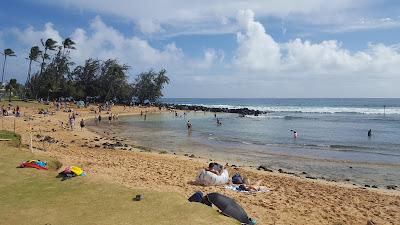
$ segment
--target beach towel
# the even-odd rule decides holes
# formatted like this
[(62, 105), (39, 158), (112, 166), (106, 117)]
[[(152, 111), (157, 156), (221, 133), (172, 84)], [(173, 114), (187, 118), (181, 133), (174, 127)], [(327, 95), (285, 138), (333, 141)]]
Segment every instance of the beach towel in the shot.
[(227, 185), (226, 187), (225, 185), (225, 189), (231, 190), (244, 193), (254, 193), (261, 192), (259, 193), (266, 192), (270, 192), (268, 191), (270, 190), (266, 189), (263, 188), (257, 191), (247, 191), (240, 188), (238, 187), (241, 185)]
[(71, 166), (70, 169), (70, 171), (74, 173), (78, 176), (81, 176), (83, 174), (83, 170), (80, 168), (76, 166)]
[(63, 173), (67, 174), (69, 173), (73, 173), (78, 176), (84, 176), (86, 175), (83, 170), (82, 168), (75, 166), (70, 166), (66, 167), (63, 171)]
[(49, 169), (47, 167), (43, 167), (33, 162), (24, 162), (20, 164), (19, 167), (20, 168), (34, 168), (40, 170), (40, 169), (47, 170)]
[(47, 162), (42, 161), (38, 160), (27, 160), (29, 161), (22, 162), (19, 166), (19, 168), (35, 168), (39, 170), (41, 169), (46, 170), (48, 170), (47, 166)]

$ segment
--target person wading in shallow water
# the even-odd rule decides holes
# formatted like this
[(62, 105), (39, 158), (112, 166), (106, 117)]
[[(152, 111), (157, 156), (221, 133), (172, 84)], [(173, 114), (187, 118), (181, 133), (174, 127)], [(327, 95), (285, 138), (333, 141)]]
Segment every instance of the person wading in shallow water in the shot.
[(187, 126), (188, 134), (190, 137), (192, 129), (192, 125), (188, 119), (186, 126)]
[(289, 131), (293, 132), (293, 138), (296, 139), (297, 139), (298, 135), (298, 133), (296, 131), (292, 130)]
[(368, 132), (368, 137), (371, 137), (372, 135), (372, 130), (370, 128)]

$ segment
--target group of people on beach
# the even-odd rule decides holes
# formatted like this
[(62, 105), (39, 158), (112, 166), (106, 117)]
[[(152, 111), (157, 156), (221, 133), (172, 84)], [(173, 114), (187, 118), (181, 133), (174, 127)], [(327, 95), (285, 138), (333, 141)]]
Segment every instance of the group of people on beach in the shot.
[[(94, 120), (96, 125), (101, 124), (102, 118), (101, 114), (102, 110), (107, 110), (108, 118), (108, 123), (110, 124), (114, 121), (118, 120), (119, 118), (119, 114), (111, 112), (111, 107), (110, 105), (104, 106), (101, 105), (97, 107), (98, 108), (94, 110), (95, 116)], [(124, 109), (125, 111), (125, 106)]]
[[(192, 124), (189, 119), (186, 124), (186, 127), (189, 133), (190, 132), (192, 131)], [(221, 119), (216, 116), (216, 112), (214, 115), (214, 118), (216, 118), (216, 122), (217, 126), (221, 126), (222, 124)], [(175, 113), (175, 117), (179, 117), (178, 113), (176, 112), (178, 111), (173, 112)], [(184, 116), (185, 118), (187, 114), (185, 113), (187, 112), (184, 112)]]
[(16, 107), (12, 107), (12, 106), (10, 103), (6, 108), (3, 104), (1, 107), (1, 110), (2, 116), (11, 116), (20, 117), (21, 115), (20, 107), (17, 105)]
[(142, 110), (140, 113), (141, 118), (142, 116), (143, 118), (143, 120), (146, 121), (147, 119), (147, 112), (146, 110), (144, 114)]
[[(253, 183), (251, 183), (250, 179), (247, 177), (243, 177), (238, 173), (236, 173), (232, 178), (229, 183), (236, 184), (240, 185), (238, 186), (241, 191), (259, 191), (263, 189), (266, 189), (266, 187), (261, 185), (262, 181), (263, 180), (259, 180)], [(222, 173), (226, 168), (222, 165), (221, 164), (212, 162), (213, 163), (209, 163), (208, 167), (204, 168), (205, 170), (214, 174), (218, 176), (220, 176)]]
[[(68, 120), (69, 124), (69, 128), (73, 131), (75, 128), (76, 116), (80, 115), (76, 113), (73, 113), (68, 116), (69, 118)], [(84, 119), (82, 118), (79, 123), (79, 125), (82, 132), (83, 129), (86, 125)], [(63, 126), (63, 122), (61, 125)]]

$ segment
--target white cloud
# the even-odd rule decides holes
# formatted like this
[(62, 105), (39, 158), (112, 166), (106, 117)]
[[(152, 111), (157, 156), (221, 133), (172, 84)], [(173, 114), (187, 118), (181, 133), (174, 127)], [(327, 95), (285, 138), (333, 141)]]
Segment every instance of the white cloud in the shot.
[(277, 43), (266, 31), (263, 25), (254, 19), (254, 13), (250, 10), (240, 10), (237, 16), (237, 21), (242, 30), (237, 35), (238, 48), (235, 55), (234, 64), (240, 69), (247, 69), (262, 72), (273, 72), (278, 75), (295, 74), (302, 74), (321, 75), (325, 74), (338, 75), (349, 75), (361, 73), (364, 75), (381, 76), (392, 76), (397, 74), (400, 69), (400, 55), (399, 48), (395, 46), (387, 46), (383, 44), (369, 44), (366, 49), (353, 53), (342, 47), (338, 41), (334, 40), (329, 40), (318, 43), (313, 43), (299, 39), (292, 40), (286, 43)]
[(203, 58), (199, 59), (193, 61), (192, 66), (193, 66), (197, 69), (209, 69), (213, 67), (214, 66), (220, 65), (223, 61), (225, 56), (224, 52), (221, 50), (217, 50), (210, 48), (203, 51)]
[(150, 19), (139, 19), (138, 21), (138, 25), (142, 33), (147, 34), (152, 34), (157, 33), (165, 31), (164, 30), (159, 23), (154, 21)]
[(41, 31), (36, 31), (35, 32), (34, 27), (30, 26), (22, 31), (16, 28), (14, 28), (10, 31), (18, 38), (18, 40), (27, 45), (36, 45), (41, 46), (40, 40), (42, 39), (51, 38), (56, 41), (60, 44), (62, 42), (62, 38), (57, 30), (54, 29), (54, 25), (49, 22), (44, 25), (44, 29)]
[(361, 18), (350, 21), (350, 19), (348, 22), (341, 24), (337, 24), (329, 27), (329, 29), (323, 29), (323, 31), (330, 33), (336, 33), (351, 32), (364, 30), (379, 29), (397, 28), (400, 27), (400, 20), (395, 18), (392, 18), (386, 17), (384, 18), (373, 19), (371, 18)]
[(279, 66), (280, 56), (281, 58), (280, 52), (279, 45), (273, 40), (271, 36), (266, 33), (264, 26), (260, 23), (254, 20), (254, 15), (253, 11), (249, 10), (241, 10), (238, 12), (237, 19), (238, 23), (243, 32), (237, 33), (238, 48), (235, 56), (234, 63), (241, 68), (247, 68), (255, 70), (275, 70)]
[(140, 27), (141, 31), (148, 34), (159, 32), (164, 26), (168, 28), (165, 35), (171, 34), (169, 32), (182, 34), (204, 32), (204, 26), (208, 27), (207, 32), (218, 32), (225, 27), (230, 25), (227, 22), (235, 17), (238, 10), (246, 8), (251, 8), (260, 17), (264, 18), (268, 17), (291, 18), (295, 21), (303, 21), (330, 24), (334, 22), (343, 22), (342, 16), (353, 15), (375, 3), (371, 0), (337, 0), (333, 2), (328, 2), (325, 0), (302, 0), (301, 2), (290, 0), (237, 0), (233, 1), (229, 0), (223, 0), (217, 1), (213, 0), (193, 1), (171, 0), (167, 1), (163, 0), (150, 0), (146, 1), (132, 0), (116, 0), (112, 1), (106, 0), (62, 0), (58, 1), (48, 0), (40, 0), (43, 2), (57, 6), (76, 9), (121, 17), (130, 20)]

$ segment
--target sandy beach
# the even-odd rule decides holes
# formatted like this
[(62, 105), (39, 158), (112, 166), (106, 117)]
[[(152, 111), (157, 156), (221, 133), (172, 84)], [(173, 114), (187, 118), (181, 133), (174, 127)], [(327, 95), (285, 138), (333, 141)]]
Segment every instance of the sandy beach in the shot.
[[(82, 118), (88, 121), (94, 119), (95, 114), (90, 108), (73, 110), (79, 114), (74, 131), (61, 127), (61, 120), (66, 127), (69, 113), (56, 110), (50, 107), (50, 111), (55, 115), (46, 115), (38, 114), (38, 108), (43, 107), (37, 104), (27, 104), (21, 108), (24, 116), (19, 118), (10, 117), (2, 118), (2, 129), (13, 130), (22, 135), (22, 143), (27, 146), (29, 142), (29, 123), (33, 130), (33, 140), (34, 152), (39, 155), (43, 154), (56, 158), (65, 164), (74, 164), (82, 166), (90, 175), (100, 179), (104, 179), (130, 187), (137, 187), (160, 191), (174, 191), (188, 197), (194, 192), (199, 190), (205, 193), (214, 192), (222, 193), (233, 198), (244, 207), (248, 214), (260, 224), (367, 224), (368, 219), (378, 224), (400, 224), (400, 191), (367, 188), (346, 184), (307, 179), (279, 173), (262, 171), (247, 167), (228, 167), (231, 175), (237, 171), (253, 180), (262, 179), (264, 185), (268, 187), (270, 191), (263, 193), (248, 194), (227, 190), (223, 186), (205, 187), (192, 184), (198, 171), (209, 163), (208, 159), (156, 152), (149, 152), (144, 149), (126, 145), (112, 130), (107, 133), (92, 132), (85, 128), (81, 131), (79, 127), (79, 122)], [(132, 115), (147, 111), (151, 113), (161, 113), (157, 108), (146, 108), (114, 106), (111, 111), (120, 115)], [(51, 143), (38, 141), (45, 136), (51, 136)], [(107, 143), (115, 143), (120, 141), (121, 147), (107, 147)], [(103, 123), (108, 123), (106, 114), (102, 112)], [(220, 159), (216, 161), (224, 165), (227, 163)]]

